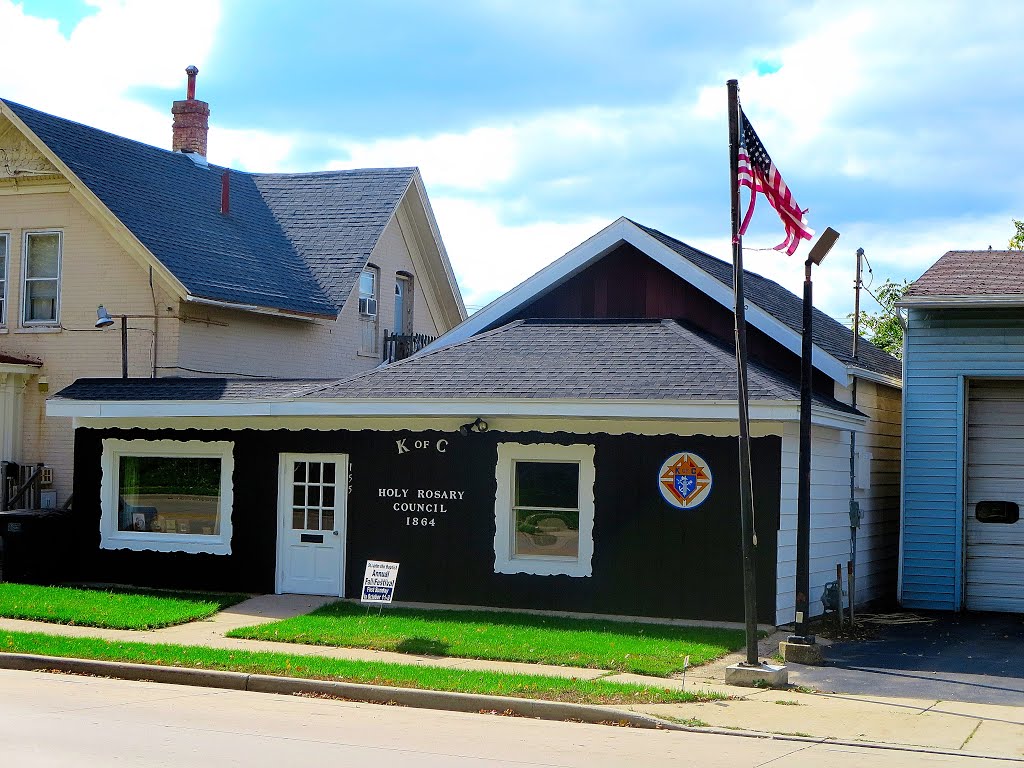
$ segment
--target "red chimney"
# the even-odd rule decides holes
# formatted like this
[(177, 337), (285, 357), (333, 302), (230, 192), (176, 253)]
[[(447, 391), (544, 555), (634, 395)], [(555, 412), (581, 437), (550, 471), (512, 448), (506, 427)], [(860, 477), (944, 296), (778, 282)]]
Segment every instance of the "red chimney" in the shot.
[(190, 66), (185, 70), (188, 76), (187, 99), (173, 102), (171, 113), (174, 117), (172, 147), (173, 151), (178, 151), (206, 156), (207, 151), (208, 122), (210, 111), (208, 103), (195, 99), (195, 80), (199, 69), (194, 66)]

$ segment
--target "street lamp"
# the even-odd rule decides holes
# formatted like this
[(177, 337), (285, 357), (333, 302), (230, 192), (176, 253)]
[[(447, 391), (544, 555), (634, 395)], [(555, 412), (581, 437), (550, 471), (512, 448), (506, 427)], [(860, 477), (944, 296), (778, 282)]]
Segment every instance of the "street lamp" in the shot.
[(798, 473), (797, 551), (796, 559), (795, 634), (787, 638), (789, 642), (809, 645), (815, 643), (815, 638), (807, 632), (809, 608), (809, 590), (811, 461), (811, 416), (813, 367), (812, 360), (813, 342), (812, 266), (821, 263), (839, 237), (839, 233), (829, 226), (822, 234), (809, 253), (805, 263), (800, 390), (800, 419)]
[[(121, 314), (116, 316), (120, 319), (121, 327), (121, 358), (122, 378), (128, 379), (128, 333), (127, 319), (157, 319), (158, 315), (142, 314)], [(102, 304), (97, 307), (97, 320), (94, 328), (104, 329), (114, 325), (115, 317), (110, 314)]]

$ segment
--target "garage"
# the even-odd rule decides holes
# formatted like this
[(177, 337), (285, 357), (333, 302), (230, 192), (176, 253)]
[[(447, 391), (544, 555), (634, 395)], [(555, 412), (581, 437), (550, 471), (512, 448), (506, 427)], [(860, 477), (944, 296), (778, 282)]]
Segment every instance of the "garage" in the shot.
[(964, 533), (966, 545), (964, 603), (967, 610), (1024, 612), (1024, 523), (1019, 520), (1019, 507), (1024, 504), (1024, 381), (972, 379), (968, 386), (966, 500)]

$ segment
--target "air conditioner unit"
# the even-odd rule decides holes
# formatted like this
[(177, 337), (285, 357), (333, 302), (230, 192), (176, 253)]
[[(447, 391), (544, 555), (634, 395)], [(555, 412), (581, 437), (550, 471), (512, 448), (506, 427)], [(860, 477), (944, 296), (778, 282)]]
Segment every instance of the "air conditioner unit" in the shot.
[(359, 298), (359, 314), (368, 317), (376, 317), (377, 313), (377, 300), (372, 298)]

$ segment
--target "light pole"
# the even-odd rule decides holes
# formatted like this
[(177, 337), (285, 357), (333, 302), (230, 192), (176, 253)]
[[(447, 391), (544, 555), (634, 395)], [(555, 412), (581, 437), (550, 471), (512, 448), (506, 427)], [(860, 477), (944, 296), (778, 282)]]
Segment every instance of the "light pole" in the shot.
[(809, 606), (809, 574), (811, 511), (810, 506), (811, 480), (811, 417), (813, 365), (812, 361), (813, 337), (812, 266), (821, 263), (838, 238), (840, 234), (829, 226), (822, 234), (809, 253), (805, 263), (800, 390), (800, 419), (798, 473), (797, 543), (795, 608), (796, 612), (795, 634), (787, 639), (790, 643), (815, 644), (815, 638), (807, 632)]
[[(121, 314), (116, 316), (120, 319), (121, 327), (121, 357), (122, 379), (128, 379), (128, 333), (127, 319), (158, 319), (158, 315), (142, 314)], [(94, 326), (98, 329), (103, 329), (112, 326), (115, 320), (101, 303), (97, 309), (97, 320)]]

